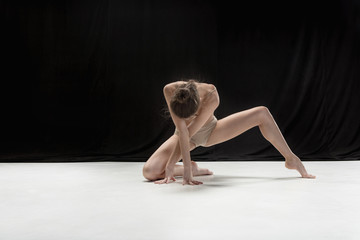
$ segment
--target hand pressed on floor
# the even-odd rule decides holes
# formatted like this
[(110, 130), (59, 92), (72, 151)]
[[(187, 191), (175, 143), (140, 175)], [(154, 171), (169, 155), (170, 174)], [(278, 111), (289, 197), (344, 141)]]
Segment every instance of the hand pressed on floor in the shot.
[(165, 178), (161, 180), (155, 181), (155, 184), (161, 184), (174, 182), (177, 180), (174, 177), (174, 166), (170, 166), (168, 165), (165, 170)]
[(185, 180), (184, 178), (183, 183), (183, 185), (189, 184), (187, 185), (199, 185), (204, 183), (202, 182), (191, 179), (192, 180)]
[(193, 185), (197, 185), (202, 184), (202, 182), (194, 180), (193, 177), (192, 173), (192, 169), (190, 168), (184, 168), (183, 183), (181, 184), (186, 185), (186, 184)]
[(165, 177), (165, 178), (161, 180), (155, 181), (155, 184), (162, 184), (167, 183), (165, 184), (169, 183), (174, 182), (177, 180), (173, 177)]

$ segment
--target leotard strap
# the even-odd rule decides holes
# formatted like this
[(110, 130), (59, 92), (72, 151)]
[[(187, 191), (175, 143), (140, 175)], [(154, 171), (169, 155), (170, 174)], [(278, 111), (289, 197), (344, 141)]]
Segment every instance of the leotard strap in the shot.
[(211, 94), (217, 90), (215, 86), (214, 89), (213, 89), (207, 93), (206, 97)]
[(214, 87), (215, 88), (208, 93), (210, 94), (217, 90), (217, 89), (218, 88)]

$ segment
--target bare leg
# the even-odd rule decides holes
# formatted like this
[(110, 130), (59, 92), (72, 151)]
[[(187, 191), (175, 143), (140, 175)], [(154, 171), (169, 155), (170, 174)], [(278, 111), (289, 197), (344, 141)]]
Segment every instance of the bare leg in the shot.
[(263, 135), (285, 158), (285, 166), (289, 169), (296, 169), (300, 173), (303, 178), (315, 178), (315, 176), (308, 174), (304, 166), (301, 161), (290, 149), (270, 112), (267, 110), (268, 113), (266, 113), (267, 117), (265, 117), (259, 126), (259, 128)]
[[(199, 168), (195, 161), (191, 161), (192, 166), (192, 170), (193, 176), (208, 175), (212, 175), (213, 173), (213, 172), (205, 168)], [(175, 165), (174, 172), (174, 176), (182, 176), (184, 171), (183, 165)]]
[[(209, 170), (204, 168), (199, 168), (197, 164), (193, 161), (191, 161), (192, 168), (192, 172), (193, 176), (206, 175), (210, 175), (214, 173)], [(176, 164), (174, 167), (174, 176), (183, 176), (184, 171), (184, 167), (185, 166)], [(180, 148), (178, 143), (173, 153), (174, 155), (174, 159), (177, 159), (177, 162), (181, 160), (181, 153)], [(196, 147), (191, 143), (190, 144), (191, 148), (189, 149), (192, 150)]]
[(295, 169), (305, 178), (315, 178), (315, 176), (308, 174), (300, 159), (293, 153), (287, 144), (276, 123), (268, 109), (264, 106), (260, 106), (236, 113), (218, 121), (217, 125), (208, 139), (207, 146), (209, 146), (224, 142), (237, 136), (251, 128), (258, 126), (263, 136), (285, 157), (285, 166), (290, 169)]
[[(147, 179), (152, 181), (154, 180), (161, 179), (165, 177), (165, 171), (166, 165), (172, 153), (176, 156), (173, 156), (179, 160), (176, 161), (181, 161), (181, 155), (180, 151), (177, 147), (178, 136), (173, 135), (158, 148), (146, 162), (143, 168), (143, 176)], [(212, 174), (212, 172), (207, 169), (202, 169), (198, 167), (196, 163), (192, 160), (192, 170), (193, 176), (197, 176), (201, 175)], [(182, 176), (184, 171), (182, 165), (175, 165), (174, 172), (174, 176)], [(190, 146), (190, 150), (192, 150), (196, 147), (191, 143)]]

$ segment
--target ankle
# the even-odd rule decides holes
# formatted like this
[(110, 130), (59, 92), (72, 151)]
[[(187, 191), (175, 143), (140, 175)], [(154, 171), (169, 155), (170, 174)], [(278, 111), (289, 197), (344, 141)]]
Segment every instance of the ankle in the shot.
[(298, 158), (295, 154), (291, 154), (286, 156), (285, 157), (285, 161), (289, 161), (294, 160)]

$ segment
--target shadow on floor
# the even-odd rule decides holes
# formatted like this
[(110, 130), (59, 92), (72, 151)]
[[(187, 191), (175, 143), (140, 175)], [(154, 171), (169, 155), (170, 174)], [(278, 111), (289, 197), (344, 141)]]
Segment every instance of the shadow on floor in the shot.
[(240, 185), (257, 184), (265, 182), (280, 181), (286, 181), (299, 179), (302, 177), (274, 177), (252, 176), (242, 176), (220, 175), (211, 175), (209, 176), (203, 176), (197, 177), (197, 180), (202, 181), (203, 181), (206, 186), (211, 187), (228, 187), (236, 185)]
[[(239, 176), (221, 175), (211, 175), (212, 179), (210, 180), (215, 180), (234, 179), (255, 179), (272, 180), (281, 180), (279, 181), (286, 180), (292, 180), (302, 178), (300, 177), (271, 177), (253, 176)], [(200, 176), (203, 177), (208, 177), (206, 176)]]
[[(259, 184), (266, 182), (281, 181), (289, 181), (299, 179), (302, 177), (274, 177), (252, 176), (242, 176), (220, 175), (206, 175), (204, 176), (196, 176), (195, 179), (203, 182), (203, 184), (194, 186), (186, 185), (189, 187), (182, 188), (182, 191), (188, 192), (188, 191), (192, 192), (194, 191), (205, 190), (211, 188), (222, 188), (238, 186), (240, 185)], [(180, 176), (175, 177), (176, 181), (168, 184), (182, 185), (182, 177)], [(142, 182), (154, 183), (154, 181), (145, 180)], [(179, 189), (175, 190), (178, 191)]]

